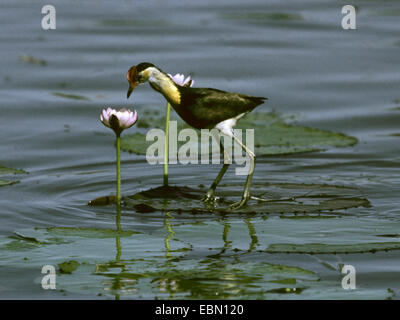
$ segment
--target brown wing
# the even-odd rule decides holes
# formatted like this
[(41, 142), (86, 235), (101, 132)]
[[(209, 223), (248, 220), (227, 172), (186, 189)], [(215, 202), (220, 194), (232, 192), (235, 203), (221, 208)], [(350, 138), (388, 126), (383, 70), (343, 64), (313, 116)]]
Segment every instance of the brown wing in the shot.
[(197, 122), (198, 127), (186, 121), (193, 126), (202, 128), (207, 126), (216, 124), (220, 122), (237, 116), (240, 114), (249, 112), (262, 103), (268, 98), (260, 97), (256, 97), (240, 94), (227, 92), (210, 88), (181, 88), (181, 105), (186, 108)]

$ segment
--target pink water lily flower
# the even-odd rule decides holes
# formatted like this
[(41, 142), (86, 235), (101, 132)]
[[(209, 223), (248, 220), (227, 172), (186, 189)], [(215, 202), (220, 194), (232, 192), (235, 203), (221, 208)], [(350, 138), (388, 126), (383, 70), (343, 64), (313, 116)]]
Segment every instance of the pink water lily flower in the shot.
[(188, 87), (192, 87), (194, 83), (194, 81), (189, 75), (185, 80), (185, 76), (182, 74), (176, 74), (173, 76), (170, 74), (167, 75), (177, 84), (181, 86)]
[(103, 109), (100, 118), (101, 122), (106, 126), (114, 130), (115, 133), (119, 136), (123, 130), (129, 128), (135, 124), (138, 119), (138, 116), (136, 110), (132, 111), (128, 109), (124, 108), (117, 110), (110, 107), (106, 109)]

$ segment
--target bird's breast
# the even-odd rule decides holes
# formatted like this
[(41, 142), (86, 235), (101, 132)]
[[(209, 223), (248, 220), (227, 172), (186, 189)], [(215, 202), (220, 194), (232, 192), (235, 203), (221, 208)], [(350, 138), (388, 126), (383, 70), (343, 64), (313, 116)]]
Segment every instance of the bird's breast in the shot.
[(172, 80), (169, 80), (163, 79), (161, 80), (153, 81), (149, 81), (153, 89), (163, 94), (163, 95), (169, 103), (177, 105), (181, 104), (181, 95), (178, 89), (175, 85), (172, 84)]

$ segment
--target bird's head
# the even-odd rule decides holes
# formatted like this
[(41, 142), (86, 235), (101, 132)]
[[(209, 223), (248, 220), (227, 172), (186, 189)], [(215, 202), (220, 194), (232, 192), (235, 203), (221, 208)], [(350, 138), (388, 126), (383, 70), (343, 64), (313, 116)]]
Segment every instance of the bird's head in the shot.
[(151, 74), (152, 69), (157, 67), (152, 64), (147, 62), (143, 62), (135, 66), (132, 66), (128, 71), (126, 75), (127, 81), (129, 82), (129, 86), (127, 94), (128, 99), (132, 92), (135, 88), (137, 86), (148, 81)]

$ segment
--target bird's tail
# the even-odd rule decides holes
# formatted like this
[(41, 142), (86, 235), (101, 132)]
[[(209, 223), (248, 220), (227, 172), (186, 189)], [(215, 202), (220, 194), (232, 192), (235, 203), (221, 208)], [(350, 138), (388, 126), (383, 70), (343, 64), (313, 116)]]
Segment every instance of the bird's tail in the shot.
[(252, 110), (263, 103), (264, 103), (265, 100), (268, 100), (268, 98), (264, 97), (255, 97), (251, 96), (250, 98), (249, 96), (249, 100), (253, 103), (253, 107), (250, 109)]
[(251, 97), (251, 100), (255, 103), (261, 104), (262, 103), (266, 100), (268, 100), (268, 98), (264, 97)]

